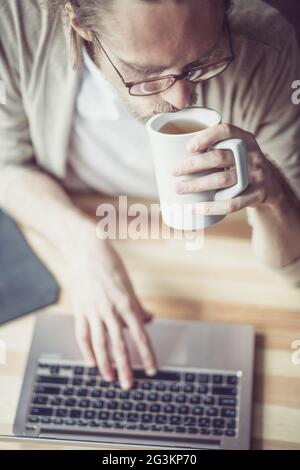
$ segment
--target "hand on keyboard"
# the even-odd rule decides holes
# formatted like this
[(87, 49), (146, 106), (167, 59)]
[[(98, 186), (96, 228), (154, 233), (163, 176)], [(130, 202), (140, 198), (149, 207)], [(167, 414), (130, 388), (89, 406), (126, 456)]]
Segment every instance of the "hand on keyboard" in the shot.
[[(75, 327), (77, 341), (84, 357), (90, 365), (97, 365), (104, 377), (109, 381), (114, 380), (115, 376), (112, 360), (114, 359), (120, 383), (123, 388), (131, 388), (133, 381), (133, 376), (124, 336), (124, 327), (128, 327), (131, 336), (139, 353), (146, 373), (152, 376), (156, 371), (156, 361), (149, 338), (143, 325), (153, 317), (144, 310), (137, 298), (122, 261), (108, 241), (98, 241), (94, 235), (78, 252), (74, 253), (74, 249), (67, 257), (67, 264), (70, 274), (70, 290), (75, 316)], [(113, 358), (109, 354), (108, 342), (110, 342)]]

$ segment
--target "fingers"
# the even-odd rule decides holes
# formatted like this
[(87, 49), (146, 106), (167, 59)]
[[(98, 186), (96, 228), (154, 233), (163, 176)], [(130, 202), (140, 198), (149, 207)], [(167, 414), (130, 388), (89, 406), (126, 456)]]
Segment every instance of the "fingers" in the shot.
[(114, 379), (115, 375), (114, 370), (112, 365), (112, 361), (109, 353), (107, 333), (105, 326), (100, 317), (96, 315), (90, 318), (90, 323), (91, 337), (93, 349), (94, 354), (96, 359), (97, 365), (105, 380), (110, 381)]
[(107, 317), (106, 322), (106, 326), (108, 330), (112, 348), (112, 353), (114, 357), (120, 383), (123, 388), (128, 389), (132, 386), (133, 382), (133, 375), (131, 367), (123, 330), (121, 323), (115, 313), (110, 313)]
[(81, 314), (77, 314), (75, 317), (75, 334), (77, 342), (84, 359), (89, 365), (94, 366), (96, 363), (96, 359), (93, 350), (90, 331), (89, 325), (87, 320), (85, 316)]
[(152, 346), (151, 342), (148, 335), (145, 330), (143, 324), (135, 314), (131, 314), (127, 316), (127, 320), (130, 333), (132, 337), (138, 351), (144, 368), (146, 373), (151, 376), (157, 372), (157, 367), (156, 358)]
[(200, 132), (188, 143), (187, 147), (187, 151), (192, 152), (202, 152), (218, 142), (228, 139), (233, 138), (239, 138), (244, 140), (247, 146), (249, 151), (250, 151), (254, 144), (255, 140), (253, 135), (236, 127), (226, 123), (206, 129)]
[(235, 167), (231, 167), (231, 168), (225, 171), (218, 172), (185, 181), (183, 181), (176, 183), (176, 192), (179, 194), (187, 194), (206, 191), (219, 189), (229, 187), (237, 183), (237, 176)]
[(173, 176), (181, 176), (212, 169), (217, 168), (224, 168), (234, 166), (235, 162), (234, 157), (232, 152), (228, 150), (213, 150), (202, 154), (203, 155), (198, 156), (193, 156), (185, 159), (181, 162), (176, 165), (173, 171)]
[(256, 189), (252, 187), (248, 187), (243, 193), (243, 194), (235, 198), (227, 200), (222, 201), (204, 202), (196, 203), (192, 205), (192, 212), (197, 214), (210, 215), (227, 215), (236, 212), (249, 206), (255, 206), (259, 204), (263, 201), (264, 197), (264, 192), (262, 188)]

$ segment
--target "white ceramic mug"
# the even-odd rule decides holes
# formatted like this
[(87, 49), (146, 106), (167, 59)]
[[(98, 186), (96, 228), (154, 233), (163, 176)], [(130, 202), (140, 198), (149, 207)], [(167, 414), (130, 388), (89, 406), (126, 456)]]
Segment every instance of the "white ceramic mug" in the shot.
[[(197, 133), (181, 134), (167, 134), (159, 131), (166, 123), (185, 120), (195, 122), (206, 128), (220, 124), (222, 120), (221, 116), (217, 111), (207, 108), (195, 107), (186, 109), (173, 113), (165, 113), (154, 116), (146, 123), (152, 149), (162, 215), (164, 223), (173, 228), (181, 230), (196, 230), (208, 227), (222, 220), (226, 216), (208, 216), (192, 213), (190, 209), (192, 203), (207, 201), (222, 200), (233, 198), (243, 192), (248, 185), (247, 152), (246, 144), (241, 139), (230, 139), (222, 141), (211, 147), (215, 149), (231, 150), (234, 156), (237, 174), (237, 184), (225, 189), (201, 192), (190, 194), (177, 194), (175, 188), (176, 182), (183, 181), (213, 173), (220, 170), (211, 170), (186, 176), (175, 177), (171, 174), (175, 165), (191, 155), (186, 149), (186, 146)], [(199, 155), (198, 152), (192, 155)]]

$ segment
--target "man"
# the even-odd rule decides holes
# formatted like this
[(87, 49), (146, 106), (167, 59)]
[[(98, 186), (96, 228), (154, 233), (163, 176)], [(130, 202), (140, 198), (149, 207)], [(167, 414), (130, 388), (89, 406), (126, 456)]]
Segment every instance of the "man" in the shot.
[[(15, 219), (36, 229), (62, 251), (69, 269), (70, 292), (74, 302), (77, 338), (85, 358), (91, 363), (96, 362), (107, 380), (115, 378), (108, 346), (110, 340), (119, 378), (123, 387), (131, 387), (132, 373), (123, 335), (124, 326), (128, 327), (148, 374), (156, 373), (155, 357), (143, 325), (152, 317), (140, 305), (121, 261), (108, 242), (96, 240), (94, 226), (71, 202), (63, 187), (90, 187), (104, 193), (149, 196), (157, 196), (151, 156), (143, 122), (154, 113), (179, 110), (191, 105), (206, 106), (216, 109), (222, 114), (224, 123), (201, 133), (190, 143), (191, 157), (174, 170), (174, 177), (215, 168), (224, 170), (177, 185), (177, 191), (182, 194), (230, 186), (237, 181), (232, 154), (226, 151), (210, 151), (200, 158), (191, 153), (205, 150), (217, 141), (233, 137), (244, 139), (247, 144), (250, 185), (244, 193), (233, 200), (207, 203), (194, 208), (206, 214), (228, 214), (246, 207), (253, 230), (253, 247), (255, 254), (269, 266), (280, 271), (295, 284), (300, 281), (300, 109), (291, 103), (291, 83), (300, 76), (299, 53), (294, 33), (279, 13), (258, 0), (252, 1), (236, 0), (228, 12), (229, 2), (220, 0), (82, 0), (45, 2), (43, 9), (38, 0), (2, 0), (0, 10), (0, 77), (6, 86), (6, 104), (0, 106), (0, 170), (1, 205)], [(228, 68), (217, 65), (222, 58), (228, 60)], [(68, 46), (71, 38), (72, 56), (70, 61)], [(151, 78), (163, 79), (155, 82), (144, 81)], [(185, 72), (185, 78), (176, 76)]]

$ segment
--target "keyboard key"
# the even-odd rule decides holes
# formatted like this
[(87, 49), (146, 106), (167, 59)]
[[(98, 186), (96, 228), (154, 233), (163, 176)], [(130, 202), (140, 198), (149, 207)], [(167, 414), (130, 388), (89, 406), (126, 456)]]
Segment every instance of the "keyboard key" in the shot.
[(202, 417), (201, 419), (200, 417), (198, 423), (200, 427), (209, 427), (210, 425), (210, 418)]
[(211, 430), (208, 428), (203, 428), (200, 430), (200, 434), (203, 435), (209, 435), (211, 434)]
[(153, 424), (151, 427), (152, 432), (153, 431), (160, 432), (162, 430), (162, 426), (157, 424)]
[(82, 379), (79, 377), (75, 377), (72, 382), (72, 385), (77, 386), (81, 386), (82, 384)]
[(40, 405), (46, 405), (48, 400), (48, 397), (46, 396), (35, 396), (33, 400), (33, 404)]
[(142, 387), (140, 387), (144, 390), (151, 390), (152, 386), (151, 382), (144, 382), (143, 384), (142, 382)]
[(74, 409), (70, 411), (70, 417), (73, 418), (80, 418), (81, 416), (81, 412), (82, 414), (81, 410), (77, 409)]
[(59, 366), (51, 366), (49, 369), (50, 374), (54, 375), (58, 375), (59, 373)]
[(221, 413), (222, 417), (224, 417), (235, 418), (236, 416), (236, 410), (233, 408), (223, 408)]
[(135, 408), (136, 411), (144, 411), (146, 410), (146, 406), (145, 403), (140, 403), (142, 402), (138, 403), (137, 404)]
[(119, 398), (122, 399), (128, 399), (129, 397), (129, 392), (127, 391), (122, 391), (124, 390), (120, 391)]
[(132, 395), (132, 398), (135, 400), (143, 400), (144, 396), (143, 392), (139, 391), (135, 391)]
[(172, 433), (174, 429), (173, 428), (172, 426), (166, 425), (163, 427), (164, 432), (171, 433)]
[(87, 399), (82, 399), (80, 400), (79, 401), (78, 405), (79, 407), (83, 407), (85, 408), (89, 407), (90, 401)]
[(106, 398), (110, 398), (111, 399), (116, 397), (116, 392), (113, 390), (108, 390), (107, 392), (106, 390), (105, 396)]
[(236, 387), (220, 387), (214, 386), (212, 392), (215, 395), (231, 395), (235, 396), (237, 394), (237, 390)]
[(130, 422), (137, 422), (139, 417), (140, 416), (136, 413), (128, 413), (127, 416), (127, 420)]
[(53, 423), (57, 425), (62, 425), (64, 424), (64, 420), (61, 418), (58, 417), (53, 419)]
[(102, 387), (106, 388), (110, 386), (110, 382), (106, 381), (102, 379), (101, 379), (99, 383), (100, 387)]
[(163, 415), (159, 414), (161, 415), (157, 415), (155, 419), (155, 422), (158, 424), (165, 424), (167, 420), (167, 416)]
[(72, 396), (74, 393), (74, 388), (70, 387), (68, 387), (63, 390), (63, 395), (68, 396)]
[(234, 419), (231, 419), (227, 420), (227, 428), (230, 429), (235, 429), (236, 427), (236, 420)]
[(227, 384), (230, 385), (236, 385), (238, 382), (238, 377), (236, 376), (228, 376), (227, 379)]
[(91, 410), (86, 410), (84, 414), (84, 418), (87, 419), (94, 419), (95, 417), (95, 411)]
[(213, 427), (216, 428), (224, 428), (225, 424), (225, 423), (224, 419), (216, 418), (213, 421)]
[(213, 383), (216, 384), (222, 384), (223, 382), (223, 376), (218, 374), (219, 375), (213, 375)]
[(218, 409), (215, 407), (211, 407), (207, 408), (206, 412), (207, 416), (217, 416), (218, 412)]
[(225, 434), (228, 437), (235, 437), (236, 435), (236, 431), (233, 429), (226, 429)]
[(121, 409), (124, 410), (131, 410), (133, 405), (132, 404), (131, 402), (123, 402), (121, 406)]
[(177, 396), (176, 394), (175, 401), (178, 403), (184, 403), (186, 402), (186, 398), (184, 394), (178, 394)]
[(31, 416), (28, 418), (28, 422), (33, 423), (37, 423), (39, 422), (39, 418), (36, 416)]
[(179, 407), (178, 408), (177, 412), (180, 414), (188, 414), (189, 412), (189, 407), (184, 405)]
[(196, 419), (194, 417), (186, 416), (184, 418), (184, 425), (187, 426), (194, 426), (196, 422)]
[(177, 426), (175, 431), (177, 432), (175, 433), (185, 433), (186, 431), (186, 429), (185, 428), (181, 426)]
[(180, 380), (180, 373), (171, 371), (158, 371), (157, 374), (151, 377), (148, 377), (148, 378), (161, 381), (174, 381), (179, 382)]
[(208, 374), (199, 374), (198, 381), (200, 383), (207, 383), (209, 382), (209, 378)]
[(91, 392), (91, 397), (97, 398), (101, 397), (102, 391), (99, 389), (93, 389)]
[(190, 398), (190, 403), (195, 404), (199, 404), (201, 401), (200, 397), (196, 395), (192, 396)]
[(82, 397), (86, 397), (87, 395), (87, 389), (85, 388), (80, 388), (77, 393), (77, 396)]
[(96, 367), (92, 367), (88, 368), (88, 375), (91, 376), (96, 376), (98, 373), (98, 368)]
[(62, 399), (60, 397), (56, 397), (55, 395), (55, 397), (51, 399), (50, 405), (53, 406), (60, 406), (62, 402)]
[(191, 384), (186, 384), (184, 387), (183, 391), (186, 393), (193, 393), (194, 391), (194, 386)]
[(93, 407), (96, 409), (99, 409), (104, 407), (104, 401), (99, 399), (97, 401), (96, 399), (93, 403)]
[(87, 380), (86, 381), (85, 385), (88, 387), (95, 387), (96, 385), (96, 380), (94, 378), (90, 378)]
[(105, 411), (100, 411), (98, 415), (98, 418), (101, 420), (108, 420), (109, 418), (109, 412)]
[(76, 421), (77, 420), (68, 418), (66, 419), (65, 420), (65, 424), (69, 426), (73, 426), (76, 425)]
[(118, 402), (113, 400), (111, 402), (110, 400), (107, 404), (107, 408), (110, 409), (117, 409), (118, 407)]
[(141, 420), (145, 423), (149, 423), (152, 422), (152, 415), (148, 413), (146, 413), (141, 416)]
[(125, 414), (122, 412), (114, 412), (112, 418), (115, 421), (120, 421), (124, 420)]
[(172, 400), (172, 395), (168, 393), (169, 394), (164, 394), (161, 396), (161, 400), (164, 402), (171, 402)]
[(76, 400), (71, 398), (69, 398), (64, 401), (64, 406), (69, 407), (74, 407), (76, 403)]
[(191, 427), (187, 429), (187, 432), (190, 434), (197, 434), (198, 432), (197, 428), (193, 427)]
[(56, 410), (56, 416), (59, 417), (66, 417), (68, 412), (68, 410), (63, 408), (60, 408)]
[(172, 383), (170, 387), (170, 391), (175, 392), (179, 392), (180, 390), (180, 384), (178, 383)]
[(191, 373), (186, 373), (184, 376), (184, 380), (187, 382), (194, 382), (195, 378), (195, 374)]
[(68, 384), (68, 378), (66, 377), (45, 376), (38, 376), (36, 380), (38, 383), (51, 384), (57, 384), (64, 385)]
[(78, 375), (82, 375), (84, 371), (84, 368), (82, 367), (76, 366), (74, 369), (74, 374)]
[(193, 407), (192, 410), (192, 414), (197, 415), (202, 415), (204, 410), (203, 411), (203, 407)]
[(171, 415), (170, 422), (173, 425), (177, 425), (181, 424), (182, 420), (182, 417), (181, 416), (173, 415), (172, 417)]
[(41, 418), (41, 423), (44, 424), (51, 424), (51, 418), (50, 418), (45, 417)]
[(207, 394), (208, 390), (208, 386), (204, 385), (199, 385), (198, 388), (198, 390), (197, 390), (199, 394)]
[(166, 389), (166, 385), (162, 382), (160, 382), (156, 384), (155, 389), (158, 391), (165, 391)]
[(224, 434), (224, 430), (220, 428), (214, 428), (213, 431), (213, 435), (216, 436), (222, 436)]
[(52, 416), (53, 412), (52, 408), (40, 407), (32, 407), (30, 411), (30, 415), (48, 416)]
[(163, 412), (168, 414), (173, 413), (174, 413), (175, 408), (174, 405), (170, 404), (169, 404), (165, 406), (164, 405)]
[(150, 401), (157, 401), (158, 397), (157, 393), (153, 392), (149, 392), (151, 393), (148, 393), (147, 400)]
[(35, 386), (35, 393), (40, 394), (54, 395), (58, 395), (60, 392), (60, 388), (58, 387), (37, 386), (36, 388)]
[(213, 405), (215, 402), (215, 400), (213, 396), (209, 395), (208, 395), (204, 397), (203, 402), (204, 404), (209, 405)]
[(220, 397), (219, 400), (219, 405), (222, 406), (235, 407), (236, 405), (236, 398), (226, 397)]
[(150, 407), (150, 412), (160, 412), (161, 407), (160, 406), (159, 404), (152, 404)]

